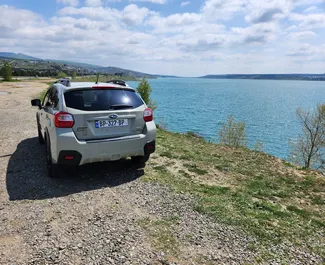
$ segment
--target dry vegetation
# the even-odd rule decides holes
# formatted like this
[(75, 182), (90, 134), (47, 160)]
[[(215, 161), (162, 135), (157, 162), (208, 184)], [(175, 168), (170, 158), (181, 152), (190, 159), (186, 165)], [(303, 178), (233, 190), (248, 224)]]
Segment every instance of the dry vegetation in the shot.
[(324, 238), (325, 226), (325, 178), (319, 172), (303, 170), (289, 163), (263, 153), (241, 148), (237, 149), (208, 143), (196, 137), (158, 130), (158, 153), (152, 163), (152, 171), (148, 172), (144, 178), (148, 181), (156, 181), (170, 186), (177, 192), (183, 192), (191, 194), (199, 199), (194, 209), (200, 212), (212, 216), (223, 223), (237, 227), (256, 237), (256, 242), (251, 247), (262, 252), (262, 260), (278, 255), (271, 250), (270, 246), (279, 245), (288, 251), (291, 245), (307, 249), (325, 257), (325, 242)]

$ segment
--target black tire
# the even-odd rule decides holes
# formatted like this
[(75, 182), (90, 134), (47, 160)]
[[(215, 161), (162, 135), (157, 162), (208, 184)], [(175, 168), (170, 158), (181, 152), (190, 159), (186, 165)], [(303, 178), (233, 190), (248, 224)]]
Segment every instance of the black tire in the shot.
[(42, 135), (41, 131), (38, 127), (38, 138), (39, 142), (41, 145), (45, 144), (45, 142)]
[(150, 154), (146, 154), (145, 156), (137, 156), (131, 157), (132, 161), (133, 162), (137, 164), (144, 164), (149, 160), (150, 156)]
[(47, 136), (46, 138), (46, 159), (48, 175), (51, 178), (58, 178), (60, 177), (60, 173), (57, 165), (52, 163), (51, 147), (49, 138)]

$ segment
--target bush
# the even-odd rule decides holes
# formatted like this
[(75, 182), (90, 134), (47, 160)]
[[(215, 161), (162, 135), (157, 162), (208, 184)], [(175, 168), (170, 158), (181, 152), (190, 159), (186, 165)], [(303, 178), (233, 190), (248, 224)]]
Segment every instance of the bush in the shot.
[(227, 122), (223, 123), (222, 127), (219, 132), (219, 140), (220, 144), (222, 144), (235, 147), (237, 148), (241, 146), (246, 146), (246, 132), (245, 127), (246, 129), (246, 123), (244, 122), (236, 122), (234, 116), (230, 115), (232, 116), (229, 116)]
[(3, 66), (0, 71), (4, 81), (11, 81), (12, 79), (12, 68), (10, 64), (6, 62), (5, 62)]
[(146, 80), (148, 79), (143, 78), (139, 84), (136, 90), (140, 95), (141, 97), (147, 105), (147, 106), (153, 110), (157, 108), (156, 104), (157, 103), (150, 98), (150, 92), (151, 94), (152, 90), (148, 81)]
[(72, 79), (76, 79), (77, 78), (77, 74), (74, 70), (74, 72), (72, 72), (71, 77)]
[(57, 73), (56, 78), (58, 78), (58, 79), (67, 77), (67, 74), (61, 71)]
[(324, 156), (325, 158), (324, 146), (325, 148), (325, 105), (318, 105), (314, 111), (306, 111), (300, 108), (297, 109), (296, 113), (302, 127), (302, 133), (298, 134), (298, 139), (293, 143), (291, 143), (291, 159), (292, 161), (301, 165), (305, 168), (316, 167), (319, 169), (324, 169), (325, 161)]
[(205, 138), (200, 135), (192, 131), (187, 131), (186, 134), (187, 136), (199, 139), (203, 139)]

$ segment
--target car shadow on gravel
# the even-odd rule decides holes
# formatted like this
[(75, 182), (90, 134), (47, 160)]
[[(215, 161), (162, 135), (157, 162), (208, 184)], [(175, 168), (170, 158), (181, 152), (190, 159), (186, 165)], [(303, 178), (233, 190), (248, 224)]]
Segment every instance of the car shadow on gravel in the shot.
[(64, 196), (85, 191), (93, 190), (121, 185), (132, 181), (138, 178), (144, 174), (144, 170), (133, 165), (130, 160), (124, 160), (112, 162), (108, 162), (91, 164), (79, 167), (72, 171), (64, 171), (61, 178), (56, 179), (52, 179), (47, 176), (45, 154), (45, 147), (40, 145), (37, 137), (24, 140), (18, 144), (16, 151), (11, 156), (7, 168), (6, 183), (9, 196), (9, 200), (39, 200)]

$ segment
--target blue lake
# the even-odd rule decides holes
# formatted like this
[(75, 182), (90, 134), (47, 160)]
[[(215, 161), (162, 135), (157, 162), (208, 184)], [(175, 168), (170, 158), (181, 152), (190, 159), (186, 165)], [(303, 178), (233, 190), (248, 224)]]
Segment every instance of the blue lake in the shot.
[[(152, 98), (158, 103), (155, 112), (155, 122), (162, 124), (170, 131), (181, 132), (193, 131), (214, 142), (218, 141), (217, 133), (228, 116), (232, 114), (238, 120), (245, 121), (249, 146), (253, 148), (255, 141), (262, 141), (264, 145), (264, 151), (271, 154), (284, 159), (288, 157), (289, 151), (289, 140), (296, 138), (301, 128), (296, 116), (296, 108), (315, 108), (317, 103), (325, 103), (325, 82), (309, 81), (250, 80), (211, 79), (185, 78), (161, 78), (149, 80), (152, 90)], [(130, 86), (136, 87), (139, 82), (128, 82)]]

